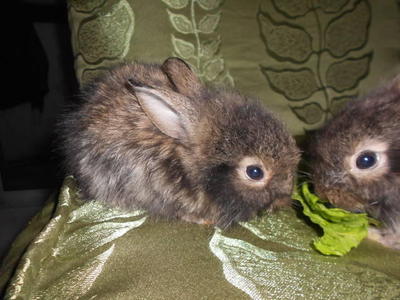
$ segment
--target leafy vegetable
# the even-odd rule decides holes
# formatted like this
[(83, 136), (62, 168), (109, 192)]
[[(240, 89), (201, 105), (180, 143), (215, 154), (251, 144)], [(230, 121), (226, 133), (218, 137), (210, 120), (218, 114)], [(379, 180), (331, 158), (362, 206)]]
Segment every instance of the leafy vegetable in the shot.
[(320, 252), (326, 255), (334, 255), (341, 256), (349, 252), (354, 247), (358, 246), (361, 241), (368, 235), (368, 229), (369, 219), (365, 213), (354, 213), (338, 208), (329, 208), (325, 206), (326, 201), (321, 200), (318, 196), (312, 194), (309, 190), (307, 181), (302, 185), (300, 190), (292, 195), (293, 199), (297, 200), (303, 205), (303, 213), (310, 218), (312, 222), (317, 224), (322, 228), (324, 233), (322, 237), (317, 238), (313, 243), (314, 247)]

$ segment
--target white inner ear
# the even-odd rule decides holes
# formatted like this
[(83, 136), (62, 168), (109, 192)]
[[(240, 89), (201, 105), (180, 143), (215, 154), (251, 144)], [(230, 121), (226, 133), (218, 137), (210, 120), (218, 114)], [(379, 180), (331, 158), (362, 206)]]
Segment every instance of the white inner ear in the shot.
[(146, 114), (157, 128), (162, 132), (167, 135), (174, 138), (181, 138), (184, 131), (182, 127), (182, 121), (177, 111), (172, 108), (168, 103), (172, 101), (167, 100), (168, 95), (162, 94), (152, 89), (141, 87), (135, 87), (135, 93), (142, 107)]
[[(356, 177), (366, 179), (375, 179), (383, 175), (389, 171), (389, 167), (388, 160), (386, 152), (389, 146), (387, 143), (377, 140), (372, 139), (368, 139), (358, 144), (355, 148), (354, 154), (345, 158), (345, 162), (348, 169), (350, 173)], [(356, 164), (357, 159), (360, 154), (367, 151), (370, 151), (376, 153), (377, 159), (377, 163), (373, 168), (365, 169), (359, 169)]]

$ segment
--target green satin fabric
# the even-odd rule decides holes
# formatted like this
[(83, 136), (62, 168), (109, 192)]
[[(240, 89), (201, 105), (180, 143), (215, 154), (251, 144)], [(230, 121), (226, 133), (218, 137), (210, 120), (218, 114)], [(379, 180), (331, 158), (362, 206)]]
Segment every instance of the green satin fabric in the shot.
[(313, 228), (289, 209), (239, 225), (226, 232), (206, 226), (160, 220), (150, 220), (143, 211), (125, 212), (108, 208), (96, 202), (82, 202), (78, 197), (74, 181), (70, 176), (65, 182), (57, 201), (49, 202), (40, 214), (35, 217), (14, 243), (0, 270), (0, 288), (5, 288), (5, 299), (249, 299), (400, 299), (400, 252), (384, 248), (374, 242), (366, 241), (343, 257), (326, 257), (311, 249), (311, 241), (317, 234)]

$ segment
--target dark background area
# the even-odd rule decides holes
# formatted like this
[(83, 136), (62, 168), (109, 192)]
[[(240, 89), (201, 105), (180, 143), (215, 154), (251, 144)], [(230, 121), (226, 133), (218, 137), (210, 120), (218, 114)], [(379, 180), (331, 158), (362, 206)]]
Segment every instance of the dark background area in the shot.
[(50, 194), (58, 190), (64, 176), (61, 168), (60, 157), (56, 151), (54, 127), (65, 104), (77, 94), (78, 88), (73, 69), (73, 60), (67, 14), (67, 6), (65, 1), (53, 0), (15, 0), (8, 2), (7, 10), (11, 15), (2, 27), (5, 40), (3, 63), (3, 71), (5, 79), (5, 93), (0, 102), (0, 260), (17, 233), (21, 231), (28, 221), (41, 207)]

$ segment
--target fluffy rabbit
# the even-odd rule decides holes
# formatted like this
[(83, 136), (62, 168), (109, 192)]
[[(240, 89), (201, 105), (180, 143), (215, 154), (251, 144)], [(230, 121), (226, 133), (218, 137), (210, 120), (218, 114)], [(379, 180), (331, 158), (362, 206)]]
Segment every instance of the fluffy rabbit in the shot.
[(309, 148), (311, 159), (312, 178), (317, 194), (328, 199), (334, 205), (353, 211), (365, 211), (382, 222), (384, 226), (381, 230), (372, 230), (370, 236), (388, 246), (400, 249), (400, 76), (387, 84), (356, 100), (352, 101), (322, 129), (314, 135)]
[(68, 113), (62, 123), (62, 136), (67, 172), (76, 177), (83, 198), (100, 200), (111, 205), (129, 209), (145, 209), (152, 215), (226, 227), (237, 221), (243, 221), (255, 216), (259, 211), (272, 208), (289, 202), (293, 184), (294, 175), (299, 158), (299, 152), (294, 141), (280, 121), (262, 107), (259, 103), (231, 90), (208, 88), (201, 83), (185, 62), (176, 58), (169, 58), (162, 65), (137, 63), (124, 65), (112, 70), (103, 78), (95, 82), (83, 94), (82, 101)]

